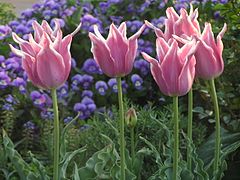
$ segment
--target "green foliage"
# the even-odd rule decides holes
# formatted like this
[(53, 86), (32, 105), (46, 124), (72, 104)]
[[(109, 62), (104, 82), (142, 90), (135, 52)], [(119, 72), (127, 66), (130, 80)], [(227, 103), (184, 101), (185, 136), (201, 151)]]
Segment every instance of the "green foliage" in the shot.
[(0, 25), (4, 25), (11, 21), (12, 20), (16, 18), (16, 16), (14, 12), (13, 11), (14, 8), (13, 5), (12, 5), (8, 3), (0, 3)]

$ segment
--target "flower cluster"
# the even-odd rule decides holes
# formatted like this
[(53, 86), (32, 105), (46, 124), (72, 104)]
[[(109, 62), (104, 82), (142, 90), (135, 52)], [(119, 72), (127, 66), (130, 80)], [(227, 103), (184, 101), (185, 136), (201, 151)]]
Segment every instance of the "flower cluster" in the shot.
[[(138, 38), (141, 32), (141, 37), (137, 42), (138, 49), (134, 48), (129, 48), (129, 54), (133, 53), (137, 60), (125, 66), (124, 75), (128, 74), (133, 70), (131, 75), (128, 76), (122, 83), (123, 92), (126, 93), (131, 86), (138, 91), (143, 91), (146, 79), (150, 71), (150, 63), (142, 59), (140, 52), (144, 52), (148, 54), (154, 54), (154, 45), (148, 38), (150, 28), (141, 28), (145, 24), (138, 14), (143, 15), (150, 8), (156, 8), (163, 11), (171, 3), (165, 0), (163, 1), (156, 1), (152, 0), (141, 3), (129, 2), (122, 0), (110, 0), (99, 2), (97, 9), (93, 3), (85, 1), (78, 1), (74, 4), (69, 3), (65, 0), (46, 0), (42, 2), (34, 4), (31, 8), (22, 12), (19, 18), (6, 24), (0, 26), (0, 41), (2, 43), (10, 37), (12, 32), (15, 41), (20, 44), (20, 48), (25, 52), (21, 55), (24, 60), (12, 53), (1, 55), (0, 56), (0, 90), (6, 90), (10, 95), (12, 90), (18, 91), (20, 95), (28, 100), (31, 100), (32, 104), (39, 109), (43, 119), (51, 119), (52, 115), (51, 109), (51, 104), (49, 91), (37, 91), (30, 85), (29, 80), (39, 87), (47, 89), (50, 87), (58, 87), (57, 92), (61, 104), (70, 111), (83, 112), (80, 119), (86, 119), (98, 109), (98, 97), (108, 97), (117, 92), (117, 83), (113, 72), (106, 72), (111, 77), (107, 77), (103, 75), (109, 67), (102, 68), (98, 56), (94, 57), (87, 53), (84, 59), (80, 59), (78, 54), (84, 54), (84, 52), (74, 51), (75, 46), (73, 47), (73, 58), (67, 57), (68, 65), (67, 69), (63, 69), (63, 64), (55, 64), (51, 67), (62, 67), (61, 73), (56, 73), (57, 76), (53, 79), (43, 83), (42, 80), (48, 78), (42, 77), (49, 74), (39, 73), (45, 71), (48, 67), (44, 65), (33, 74), (30, 70), (29, 66), (35, 63), (31, 64), (33, 55), (28, 51), (33, 50), (34, 56), (41, 53), (38, 44), (46, 46), (52, 46), (61, 40), (63, 41), (61, 33), (57, 33), (62, 27), (67, 33), (71, 30), (73, 23), (78, 24), (82, 21), (82, 33), (94, 32), (101, 33), (104, 37), (108, 31), (117, 32), (116, 29), (128, 29), (128, 33), (137, 34), (136, 36), (130, 36), (129, 41), (135, 43), (134, 38)], [(167, 17), (163, 14), (158, 17), (152, 18), (150, 22), (157, 28), (164, 28)], [(188, 7), (190, 2), (195, 3), (199, 1), (181, 1), (179, 0), (174, 3), (175, 10), (180, 11), (180, 7)], [(12, 110), (14, 103), (5, 100), (5, 104), (0, 108), (5, 109)], [(122, 10), (111, 13), (119, 6), (123, 7), (129, 15), (122, 14)], [(56, 46), (52, 52), (58, 52), (57, 57), (54, 54), (54, 58), (61, 58), (58, 55), (64, 56)], [(70, 67), (74, 68), (66, 83), (64, 83), (68, 76)], [(19, 55), (19, 51), (17, 46), (13, 45), (12, 49)], [(127, 49), (123, 42), (121, 49), (126, 54)], [(227, 3), (227, 1), (213, 1), (213, 4), (218, 3)], [(205, 46), (204, 35), (203, 34), (202, 43), (203, 49)], [(114, 48), (109, 41), (109, 48), (113, 48), (112, 52), (114, 55)], [(36, 22), (40, 20), (46, 20), (41, 25)], [(34, 30), (38, 32), (35, 36), (30, 35)], [(210, 31), (211, 27), (207, 24), (206, 31)], [(126, 21), (126, 25), (120, 25), (122, 21)], [(91, 35), (92, 39), (96, 43), (97, 39)], [(116, 26), (110, 25), (113, 21)], [(30, 94), (30, 99), (25, 95)], [(77, 44), (82, 43), (79, 39)], [(80, 19), (73, 19), (80, 16)], [(112, 63), (112, 67), (117, 66)], [(201, 70), (197, 70), (198, 75)], [(221, 46), (219, 43), (216, 47)], [(207, 45), (211, 42), (206, 42)]]

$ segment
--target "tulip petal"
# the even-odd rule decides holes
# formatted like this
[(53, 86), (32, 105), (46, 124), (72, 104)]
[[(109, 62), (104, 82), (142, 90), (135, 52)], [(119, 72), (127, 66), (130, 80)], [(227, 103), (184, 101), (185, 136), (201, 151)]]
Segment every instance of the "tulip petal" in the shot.
[(182, 64), (184, 64), (188, 56), (193, 55), (195, 53), (196, 49), (196, 42), (197, 41), (193, 40), (191, 41), (186, 44), (178, 51), (178, 55), (180, 58)]
[(94, 33), (89, 32), (89, 38), (91, 39), (92, 45), (91, 52), (92, 52), (97, 63), (104, 73), (110, 77), (113, 77), (115, 73), (114, 61), (113, 60), (110, 55), (110, 51), (108, 47), (106, 46), (105, 41), (103, 41), (93, 34)]
[[(124, 63), (125, 57), (129, 47), (129, 49), (131, 48), (132, 50), (132, 47), (128, 46), (127, 41), (122, 35), (119, 31), (114, 24), (111, 24), (109, 33), (108, 37), (106, 41), (106, 43), (110, 50), (110, 54), (115, 63), (115, 69), (117, 72), (117, 74), (121, 72), (125, 72), (125, 67), (126, 67)], [(117, 45), (117, 49), (116, 47)]]
[(55, 88), (59, 86), (64, 82), (65, 74), (65, 67), (63, 59), (61, 55), (51, 47), (46, 47), (42, 49), (37, 56), (37, 62), (36, 71), (42, 83), (48, 87), (46, 88)]
[(39, 25), (37, 21), (34, 20), (32, 24), (34, 31), (34, 38), (37, 43), (39, 43), (41, 39), (41, 37), (43, 33), (43, 28)]
[(169, 90), (169, 94), (172, 96), (173, 95), (177, 95), (178, 89), (178, 78), (180, 74), (182, 66), (182, 65), (180, 62), (180, 60), (177, 53), (178, 47), (176, 40), (173, 40), (173, 42), (163, 61), (161, 65), (162, 70), (163, 78), (166, 82)]
[(64, 63), (65, 67), (65, 76), (64, 81), (67, 80), (68, 77), (71, 69), (71, 54), (70, 50), (72, 39), (72, 35), (67, 35), (62, 41), (60, 50), (59, 51), (59, 52), (63, 58)]
[(14, 47), (10, 44), (9, 44), (11, 51), (18, 56), (23, 57), (24, 57), (24, 55), (25, 53), (18, 49)]
[(137, 42), (137, 38), (139, 38), (139, 37), (144, 30), (146, 26), (144, 25), (146, 24), (142, 25), (140, 29), (134, 34), (129, 38), (128, 43), (128, 49), (125, 56), (125, 70), (126, 74), (129, 74), (132, 69), (134, 60), (135, 60), (137, 53), (138, 44)]
[(188, 92), (191, 88), (194, 80), (195, 74), (195, 68), (196, 60), (194, 56), (188, 56), (185, 61), (184, 66), (183, 64), (182, 70), (179, 76), (179, 85), (178, 83), (179, 88), (178, 90), (179, 94), (177, 95), (182, 96), (188, 93)]
[(143, 58), (149, 62), (150, 63), (150, 67), (152, 75), (159, 88), (163, 94), (168, 95), (169, 95), (168, 92), (169, 92), (168, 89), (165, 79), (163, 77), (162, 73), (162, 69), (160, 65), (157, 60), (153, 58), (147, 54), (143, 52), (142, 53)]
[(122, 22), (119, 27), (118, 29), (121, 33), (124, 38), (127, 39), (126, 34), (126, 23), (124, 22)]
[(174, 34), (180, 36), (183, 34), (186, 34), (188, 36), (199, 35), (200, 33), (195, 27), (192, 22), (185, 9), (181, 9), (181, 15), (179, 19), (178, 19), (173, 27), (174, 27)]
[[(61, 31), (60, 28), (60, 24), (59, 19), (55, 18), (54, 21), (55, 26), (53, 32), (52, 30), (52, 34), (55, 38), (56, 37), (58, 32)], [(50, 27), (50, 29), (51, 29), (51, 28)]]
[(210, 23), (205, 23), (205, 27), (202, 33), (201, 39), (209, 46), (212, 48), (213, 48), (214, 52), (216, 52), (216, 50), (217, 50), (215, 41), (213, 31), (212, 33), (212, 28)]
[(160, 29), (156, 27), (148, 21), (147, 20), (143, 21), (145, 22), (146, 26), (154, 30), (157, 37), (162, 37), (163, 39), (164, 35), (161, 29)]
[[(197, 76), (205, 79), (209, 79), (213, 77), (212, 75), (217, 73), (219, 69), (218, 68), (217, 63), (218, 63), (213, 51), (214, 50), (205, 43), (205, 42), (200, 39), (199, 42), (199, 44), (196, 52), (195, 53), (196, 61), (197, 59), (196, 66), (196, 74)], [(222, 68), (221, 73), (223, 70)]]
[(162, 38), (157, 38), (156, 41), (156, 47), (157, 57), (160, 62), (160, 64), (161, 64), (165, 56), (168, 51), (169, 47), (168, 43)]
[(94, 32), (97, 38), (99, 38), (102, 42), (106, 43), (104, 42), (106, 41), (99, 31), (98, 27), (99, 26), (95, 25), (92, 27), (94, 28)]
[(53, 34), (53, 30), (52, 29), (47, 22), (48, 21), (43, 20), (41, 25), (44, 31), (52, 38), (52, 35), (54, 38)]

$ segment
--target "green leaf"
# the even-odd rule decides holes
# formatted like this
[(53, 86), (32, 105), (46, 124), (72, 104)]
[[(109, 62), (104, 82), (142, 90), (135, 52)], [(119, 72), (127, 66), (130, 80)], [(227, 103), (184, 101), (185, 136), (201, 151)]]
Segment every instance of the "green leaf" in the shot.
[(67, 152), (62, 159), (60, 163), (60, 177), (65, 178), (66, 178), (66, 173), (68, 166), (71, 161), (76, 155), (85, 151), (86, 151), (86, 147), (82, 147), (82, 148), (76, 150), (72, 152)]

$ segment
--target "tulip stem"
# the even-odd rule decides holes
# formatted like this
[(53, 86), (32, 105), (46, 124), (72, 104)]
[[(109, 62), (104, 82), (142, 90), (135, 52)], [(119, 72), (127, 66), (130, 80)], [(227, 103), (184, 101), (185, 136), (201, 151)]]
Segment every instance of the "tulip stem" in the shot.
[(134, 164), (135, 156), (135, 149), (134, 134), (134, 127), (131, 127), (130, 130), (131, 146), (131, 150), (132, 162), (132, 166)]
[[(192, 127), (193, 111), (192, 113), (193, 109), (193, 92), (192, 88), (191, 88), (188, 94), (188, 124), (187, 133), (188, 139), (190, 142), (188, 143), (191, 143), (192, 139)], [(188, 144), (187, 149), (187, 166), (189, 171), (191, 172), (192, 167), (191, 154), (190, 146)]]
[(215, 146), (214, 163), (214, 173), (217, 173), (219, 164), (220, 148), (221, 141), (221, 137), (220, 132), (221, 134), (220, 127), (220, 122), (219, 109), (217, 96), (216, 91), (214, 80), (215, 79), (211, 79), (210, 82), (211, 97), (214, 105), (215, 121), (215, 132), (216, 130), (215, 139)]
[(53, 105), (54, 117), (54, 128), (53, 132), (54, 138), (54, 157), (53, 174), (53, 180), (59, 180), (59, 122), (58, 107), (57, 98), (56, 89), (52, 89), (51, 92)]
[(125, 147), (124, 130), (124, 112), (123, 105), (122, 88), (121, 77), (117, 77), (118, 94), (119, 108), (120, 125), (120, 162), (121, 176), (120, 180), (125, 180)]
[(178, 161), (179, 145), (179, 128), (178, 111), (178, 96), (174, 96), (176, 97), (173, 97), (173, 111), (174, 127), (174, 144), (173, 161), (173, 180), (177, 180), (178, 178), (177, 179), (178, 171)]

